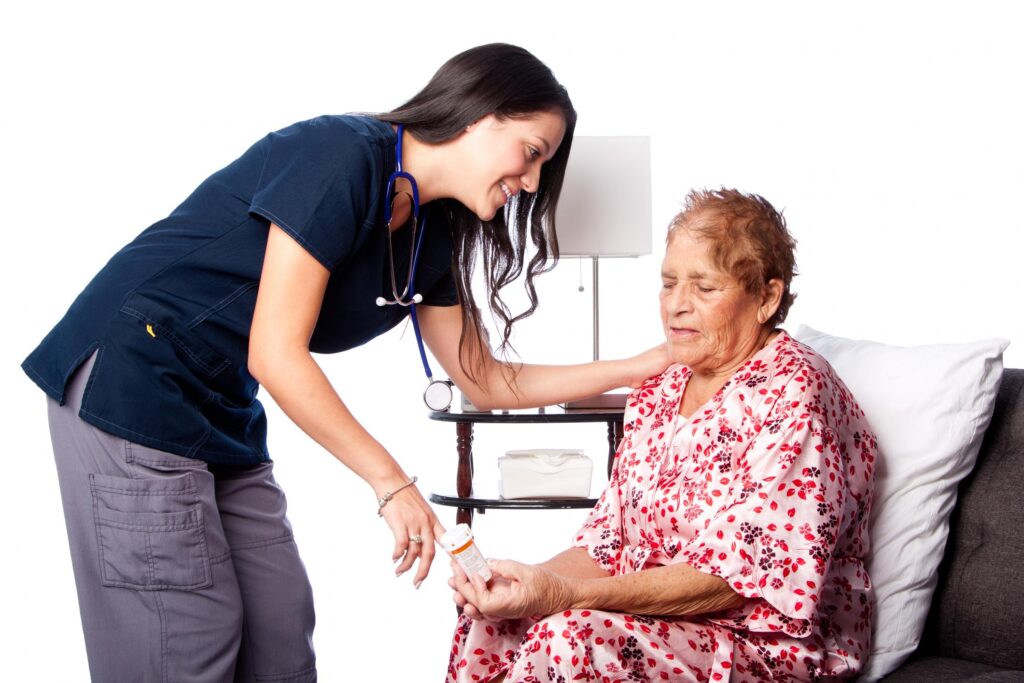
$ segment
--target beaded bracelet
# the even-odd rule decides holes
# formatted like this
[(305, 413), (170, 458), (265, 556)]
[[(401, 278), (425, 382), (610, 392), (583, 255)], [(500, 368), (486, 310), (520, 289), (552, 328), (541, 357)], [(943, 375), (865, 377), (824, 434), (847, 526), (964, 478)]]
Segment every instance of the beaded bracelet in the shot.
[(414, 485), (418, 481), (418, 477), (413, 476), (410, 482), (400, 487), (394, 491), (386, 491), (382, 497), (378, 499), (378, 516), (382, 516), (384, 507), (391, 501), (396, 494), (406, 488)]

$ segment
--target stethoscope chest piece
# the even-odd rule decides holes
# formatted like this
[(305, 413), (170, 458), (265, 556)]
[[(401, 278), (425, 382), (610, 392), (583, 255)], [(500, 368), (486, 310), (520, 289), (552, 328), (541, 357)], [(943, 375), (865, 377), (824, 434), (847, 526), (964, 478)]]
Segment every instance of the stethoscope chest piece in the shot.
[(447, 412), (450, 408), (453, 398), (453, 382), (450, 380), (431, 380), (423, 394), (423, 399), (428, 408), (432, 411), (439, 412)]

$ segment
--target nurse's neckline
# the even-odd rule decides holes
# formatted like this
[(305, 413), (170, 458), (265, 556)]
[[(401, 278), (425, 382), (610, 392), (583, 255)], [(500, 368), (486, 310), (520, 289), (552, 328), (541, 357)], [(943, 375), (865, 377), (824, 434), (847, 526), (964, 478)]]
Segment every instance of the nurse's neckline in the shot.
[[(395, 181), (393, 198), (385, 198), (386, 201), (392, 201), (390, 231), (394, 233), (408, 223), (411, 216), (412, 200), (412, 191), (411, 184), (406, 178), (400, 178)], [(408, 171), (409, 152), (406, 146), (404, 154), (403, 165), (404, 169)], [(396, 124), (390, 124), (392, 129), (395, 134), (397, 143), (398, 128)], [(403, 148), (411, 137), (411, 135), (403, 135)], [(419, 178), (416, 183), (419, 184)]]
[[(452, 161), (449, 150), (448, 142), (433, 144), (420, 141), (408, 130), (404, 130), (402, 140), (402, 170), (412, 175), (416, 180), (421, 207), (437, 199), (451, 197), (444, 185), (444, 177)], [(409, 190), (408, 182), (396, 183), (396, 191), (402, 189)], [(394, 133), (397, 143), (397, 125), (390, 124)]]

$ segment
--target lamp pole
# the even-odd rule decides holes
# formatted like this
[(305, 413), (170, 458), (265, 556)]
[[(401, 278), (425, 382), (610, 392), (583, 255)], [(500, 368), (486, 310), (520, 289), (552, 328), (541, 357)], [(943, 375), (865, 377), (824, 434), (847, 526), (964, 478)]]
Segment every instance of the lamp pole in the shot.
[(596, 362), (599, 358), (599, 296), (598, 287), (599, 275), (598, 256), (592, 256), (592, 290), (593, 312), (593, 360)]

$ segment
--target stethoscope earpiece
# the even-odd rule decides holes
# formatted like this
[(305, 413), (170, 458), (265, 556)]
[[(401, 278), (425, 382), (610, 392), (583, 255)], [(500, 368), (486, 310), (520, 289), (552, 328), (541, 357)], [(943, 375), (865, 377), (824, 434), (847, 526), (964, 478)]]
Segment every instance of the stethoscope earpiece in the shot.
[(381, 296), (376, 298), (375, 302), (378, 307), (383, 307), (389, 305), (397, 305), (407, 307), (420, 303), (424, 300), (422, 294), (416, 292), (409, 301), (405, 301), (400, 298), (396, 298), (395, 300), (388, 300)]

